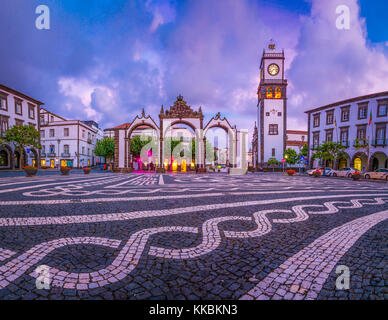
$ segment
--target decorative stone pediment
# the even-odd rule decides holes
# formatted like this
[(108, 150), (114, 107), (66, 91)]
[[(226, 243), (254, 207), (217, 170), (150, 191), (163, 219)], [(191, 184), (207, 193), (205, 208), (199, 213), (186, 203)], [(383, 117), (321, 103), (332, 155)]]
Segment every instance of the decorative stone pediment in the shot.
[(223, 129), (227, 132), (231, 131), (235, 133), (237, 131), (236, 128), (237, 127), (232, 127), (229, 122), (225, 117), (221, 118), (221, 115), (219, 111), (215, 116), (211, 118), (207, 125), (204, 127), (205, 133), (211, 128), (213, 128), (218, 127)]
[(187, 118), (196, 118), (203, 119), (203, 114), (200, 106), (199, 111), (194, 111), (191, 107), (187, 105), (186, 101), (183, 100), (183, 96), (179, 95), (173, 106), (171, 106), (169, 110), (164, 111), (163, 106), (162, 107), (159, 116), (161, 119), (166, 118), (180, 118), (178, 119)]

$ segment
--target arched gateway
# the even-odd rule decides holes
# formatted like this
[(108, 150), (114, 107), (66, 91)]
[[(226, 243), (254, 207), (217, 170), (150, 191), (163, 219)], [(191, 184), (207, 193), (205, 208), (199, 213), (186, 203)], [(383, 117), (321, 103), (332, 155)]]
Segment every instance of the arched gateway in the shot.
[[(160, 174), (170, 169), (174, 166), (179, 168), (178, 171), (186, 171), (186, 167), (196, 171), (197, 173), (206, 172), (205, 157), (206, 159), (206, 139), (205, 134), (210, 128), (219, 127), (228, 133), (230, 153), (229, 159), (235, 159), (237, 152), (237, 131), (236, 127), (232, 127), (224, 117), (222, 120), (219, 113), (209, 121), (205, 128), (203, 124), (204, 118), (201, 107), (196, 111), (191, 108), (183, 99), (182, 95), (179, 95), (173, 105), (169, 109), (165, 110), (162, 104), (159, 116), (159, 127), (149, 114), (146, 116), (143, 108), (141, 116), (136, 116), (133, 121), (111, 129), (106, 129), (106, 131), (114, 132), (115, 147), (114, 164), (114, 172), (130, 172), (134, 170), (133, 165), (133, 160), (131, 154), (131, 141), (136, 133), (141, 129), (148, 128), (155, 133), (149, 146), (154, 170)], [(186, 132), (190, 140), (188, 145), (191, 152), (191, 139), (195, 139), (195, 161), (190, 159), (182, 159), (177, 167), (176, 161), (166, 148), (169, 139), (178, 137), (174, 135), (178, 130), (180, 134), (178, 136)], [(188, 130), (179, 126), (188, 126)], [(231, 163), (235, 164), (237, 162), (232, 160)], [(183, 141), (183, 137), (179, 138)]]

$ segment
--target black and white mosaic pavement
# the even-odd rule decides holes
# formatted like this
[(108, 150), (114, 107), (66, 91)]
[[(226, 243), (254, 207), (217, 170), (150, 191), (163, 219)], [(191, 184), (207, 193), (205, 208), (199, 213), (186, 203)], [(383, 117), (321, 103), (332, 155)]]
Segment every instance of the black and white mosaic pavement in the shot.
[[(0, 299), (306, 299), (388, 299), (388, 184), (371, 181), (353, 181), (348, 179), (299, 176), (290, 177), (271, 173), (250, 173), (244, 176), (179, 174), (173, 175), (93, 173), (89, 175), (72, 174), (68, 176), (8, 177), (0, 178)], [(349, 288), (338, 289), (338, 266), (349, 268)]]

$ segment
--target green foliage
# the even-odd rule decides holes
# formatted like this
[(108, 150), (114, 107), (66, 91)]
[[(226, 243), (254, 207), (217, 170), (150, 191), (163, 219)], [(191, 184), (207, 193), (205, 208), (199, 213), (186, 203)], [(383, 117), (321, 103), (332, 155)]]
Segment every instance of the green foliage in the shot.
[(130, 150), (133, 157), (139, 157), (142, 149), (145, 146), (152, 140), (152, 138), (148, 136), (134, 136), (131, 140)]
[(308, 147), (307, 142), (306, 145), (305, 143), (300, 151), (299, 156), (300, 157), (302, 156), (306, 158), (308, 155)]
[(285, 150), (284, 157), (285, 158), (287, 163), (293, 165), (297, 163), (299, 159), (298, 153), (293, 149), (291, 148), (289, 148)]
[(315, 149), (315, 153), (313, 155), (313, 159), (319, 159), (320, 161), (320, 165), (322, 164), (322, 160), (330, 160), (334, 162), (335, 163), (337, 159), (338, 159), (346, 155), (344, 151), (345, 147), (340, 143), (336, 142), (326, 142), (319, 146)]
[(268, 165), (273, 165), (271, 166), (279, 165), (280, 163), (276, 158), (272, 157), (273, 158), (269, 158), (267, 162)]
[(95, 146), (94, 153), (97, 156), (101, 156), (106, 158), (108, 164), (112, 158), (114, 157), (114, 138), (109, 137), (105, 137), (102, 139), (97, 141)]
[(18, 126), (16, 125), (5, 131), (5, 137), (1, 140), (9, 143), (13, 143), (15, 147), (20, 153), (19, 166), (19, 170), (21, 170), (23, 161), (24, 153), (23, 151), (25, 147), (30, 146), (41, 150), (41, 146), (39, 142), (40, 138), (40, 133), (36, 130), (34, 126), (26, 125)]
[(369, 146), (369, 142), (365, 139), (361, 139), (357, 138), (357, 140), (356, 138), (354, 142), (354, 146), (356, 149), (367, 148)]

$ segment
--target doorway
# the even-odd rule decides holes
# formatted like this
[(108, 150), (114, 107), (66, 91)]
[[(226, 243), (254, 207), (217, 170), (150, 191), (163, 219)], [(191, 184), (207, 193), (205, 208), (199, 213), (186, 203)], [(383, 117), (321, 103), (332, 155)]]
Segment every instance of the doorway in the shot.
[(354, 168), (359, 171), (362, 171), (362, 162), (360, 158), (355, 158), (354, 163)]

